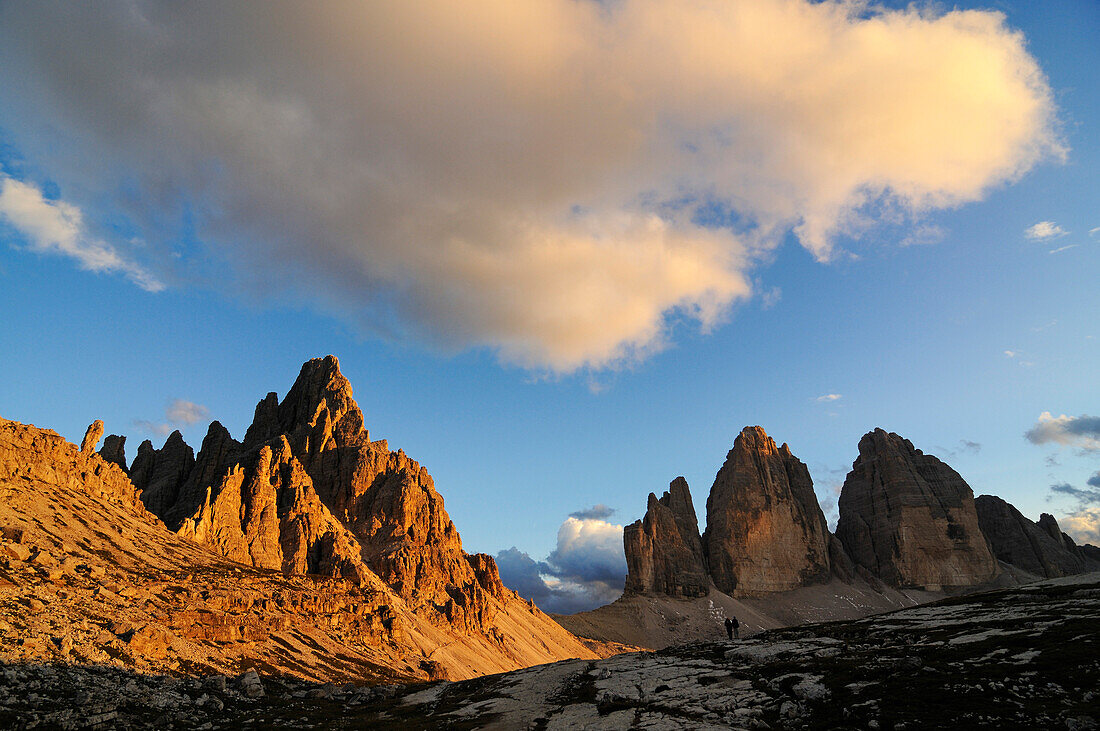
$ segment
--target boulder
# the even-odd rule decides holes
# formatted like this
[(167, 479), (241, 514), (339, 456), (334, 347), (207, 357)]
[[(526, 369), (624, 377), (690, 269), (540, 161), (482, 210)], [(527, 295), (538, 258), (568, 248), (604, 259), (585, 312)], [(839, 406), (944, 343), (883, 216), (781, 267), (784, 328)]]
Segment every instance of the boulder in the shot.
[(758, 426), (745, 428), (737, 438), (714, 482), (707, 503), (707, 530), (703, 539), (710, 575), (716, 587), (727, 594), (749, 594), (790, 590), (809, 584), (829, 581), (830, 571), (827, 523), (814, 493), (811, 477), (805, 464), (795, 458), (786, 443), (780, 447)]
[(662, 594), (679, 597), (695, 597), (708, 595), (710, 582), (706, 572), (705, 559), (695, 511), (686, 480), (682, 477), (677, 477), (660, 499), (650, 492), (646, 514), (643, 519), (625, 527), (623, 537), (628, 570), (624, 594)]
[(935, 457), (915, 449), (912, 443), (896, 434), (877, 429), (864, 435), (859, 444), (859, 455), (845, 481), (839, 500), (839, 517), (836, 534), (855, 563), (894, 587), (931, 589), (971, 586), (991, 580), (998, 572), (997, 563), (979, 527), (972, 490), (958, 473)]

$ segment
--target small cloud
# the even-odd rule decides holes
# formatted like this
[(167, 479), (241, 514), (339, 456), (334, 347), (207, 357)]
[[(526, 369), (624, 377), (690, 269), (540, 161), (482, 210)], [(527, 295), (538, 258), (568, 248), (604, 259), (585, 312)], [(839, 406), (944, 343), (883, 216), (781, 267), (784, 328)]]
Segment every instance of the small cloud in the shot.
[(1003, 351), (1005, 356), (1011, 359), (1015, 358), (1019, 355), (1019, 351), (1007, 350)]
[(1093, 487), (1100, 488), (1100, 471), (1099, 471), (1087, 479), (1087, 484)]
[(839, 400), (842, 398), (842, 394), (833, 393), (829, 393), (817, 397), (812, 400), (821, 403), (834, 402)]
[(1052, 221), (1042, 221), (1033, 225), (1025, 230), (1024, 234), (1027, 239), (1037, 241), (1045, 241), (1061, 237), (1070, 233)]
[(591, 508), (574, 512), (568, 515), (579, 520), (605, 520), (613, 515), (616, 511), (608, 506), (603, 504), (596, 504)]
[(164, 284), (147, 270), (126, 258), (109, 244), (90, 235), (85, 226), (81, 209), (63, 201), (46, 199), (39, 188), (0, 173), (0, 220), (6, 220), (25, 240), (30, 250), (45, 254), (58, 254), (75, 260), (80, 268), (92, 272), (120, 272), (145, 291), (156, 292), (164, 290)]
[(147, 420), (134, 420), (133, 425), (147, 434), (157, 436), (165, 436), (178, 428), (185, 428), (205, 419), (209, 414), (209, 409), (203, 405), (180, 399), (174, 399), (165, 407), (165, 422), (155, 422)]
[(144, 433), (154, 436), (165, 437), (173, 431), (172, 425), (167, 423), (157, 423), (147, 420), (133, 420), (133, 425)]
[(205, 419), (209, 414), (209, 409), (202, 405), (180, 399), (175, 399), (166, 409), (166, 417), (169, 422), (186, 425), (191, 425)]
[(1054, 319), (1044, 324), (1030, 329), (1034, 332), (1039, 332), (1055, 327), (1058, 323), (1058, 319)]
[(1072, 244), (1064, 246), (1051, 250), (1047, 253), (1051, 254), (1055, 254), (1063, 252), (1070, 249), (1078, 247), (1078, 244)]
[(977, 454), (981, 451), (982, 446), (980, 443), (968, 440), (962, 439), (960, 443), (962, 451), (965, 451)]
[(767, 310), (775, 306), (780, 300), (782, 296), (782, 290), (778, 287), (774, 287), (760, 294), (761, 308)]
[(1025, 438), (1035, 444), (1055, 443), (1062, 445), (1074, 446), (1086, 451), (1100, 451), (1100, 417), (1085, 415), (1074, 417), (1063, 415), (1054, 418), (1050, 412), (1042, 412), (1036, 424), (1024, 434)]
[(1092, 237), (1100, 237), (1100, 227), (1098, 227), (1090, 229), (1089, 234)]

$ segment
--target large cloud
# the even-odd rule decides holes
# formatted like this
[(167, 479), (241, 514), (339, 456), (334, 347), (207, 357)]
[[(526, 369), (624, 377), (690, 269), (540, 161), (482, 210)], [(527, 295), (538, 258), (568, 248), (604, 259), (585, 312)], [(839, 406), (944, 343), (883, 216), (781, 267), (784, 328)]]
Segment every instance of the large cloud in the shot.
[(56, 182), (67, 199), (95, 214), (97, 231), (123, 229), (151, 247), (145, 254), (175, 281), (218, 278), (224, 261), (257, 296), (298, 297), (347, 316), (373, 332), (415, 337), (446, 347), (488, 346), (509, 362), (561, 372), (639, 358), (666, 345), (672, 323), (685, 317), (712, 328), (750, 288), (746, 271), (791, 230), (821, 260), (829, 259), (839, 234), (857, 234), (882, 213), (892, 219), (980, 199), (990, 187), (1017, 178), (1044, 156), (1061, 154), (1050, 91), (1024, 40), (996, 11), (883, 10), (867, 3), (796, 0), (493, 0), (475, 4), (409, 0), (401, 3), (117, 4), (5, 3), (0, 12), (0, 124), (26, 162), (26, 177)]
[(567, 614), (592, 609), (614, 601), (621, 595), (627, 570), (622, 539), (623, 527), (597, 518), (580, 519), (570, 515), (559, 528), (556, 548), (545, 561), (537, 561), (515, 547), (499, 552), (496, 557), (502, 581), (525, 598), (532, 599), (544, 611)]
[(1100, 451), (1100, 418), (1082, 414), (1077, 417), (1062, 415), (1055, 417), (1049, 412), (1042, 412), (1035, 425), (1025, 433), (1025, 438), (1035, 444), (1053, 443), (1074, 446), (1086, 451)]

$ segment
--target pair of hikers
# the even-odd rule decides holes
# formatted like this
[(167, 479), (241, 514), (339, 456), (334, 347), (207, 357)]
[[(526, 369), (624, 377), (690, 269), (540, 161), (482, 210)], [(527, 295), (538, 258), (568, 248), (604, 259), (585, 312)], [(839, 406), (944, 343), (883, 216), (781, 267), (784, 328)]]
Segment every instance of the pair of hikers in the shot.
[(726, 617), (724, 624), (729, 639), (739, 638), (739, 623), (736, 617)]

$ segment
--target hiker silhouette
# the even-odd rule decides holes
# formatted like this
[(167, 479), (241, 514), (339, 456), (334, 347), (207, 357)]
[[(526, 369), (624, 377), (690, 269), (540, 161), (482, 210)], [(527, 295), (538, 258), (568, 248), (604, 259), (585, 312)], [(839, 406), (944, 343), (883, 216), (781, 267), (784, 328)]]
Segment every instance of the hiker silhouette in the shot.
[(724, 625), (729, 639), (739, 638), (739, 623), (735, 616), (732, 618), (728, 617), (725, 620)]

